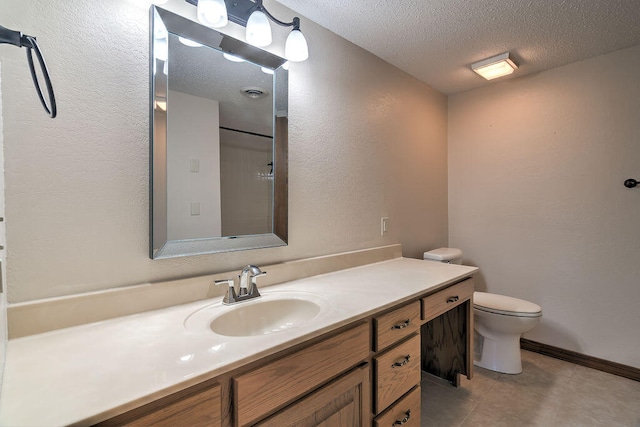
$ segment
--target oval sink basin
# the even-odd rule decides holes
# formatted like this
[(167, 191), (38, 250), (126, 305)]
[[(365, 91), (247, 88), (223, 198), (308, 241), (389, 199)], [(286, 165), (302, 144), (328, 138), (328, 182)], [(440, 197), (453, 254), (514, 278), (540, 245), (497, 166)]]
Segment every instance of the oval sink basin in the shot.
[(185, 319), (184, 326), (189, 330), (196, 332), (209, 331), (221, 336), (236, 337), (262, 336), (288, 330), (306, 324), (315, 319), (317, 320), (331, 313), (333, 305), (330, 299), (321, 294), (305, 291), (296, 292), (292, 291), (275, 291), (265, 290), (260, 298), (227, 306), (217, 303), (202, 308), (191, 314)]
[(321, 307), (314, 302), (301, 299), (276, 299), (268, 301), (257, 301), (250, 305), (244, 306), (240, 304), (233, 309), (213, 319), (210, 325), (212, 331), (220, 335), (231, 336), (247, 336), (264, 335), (282, 331), (313, 319), (320, 313)]

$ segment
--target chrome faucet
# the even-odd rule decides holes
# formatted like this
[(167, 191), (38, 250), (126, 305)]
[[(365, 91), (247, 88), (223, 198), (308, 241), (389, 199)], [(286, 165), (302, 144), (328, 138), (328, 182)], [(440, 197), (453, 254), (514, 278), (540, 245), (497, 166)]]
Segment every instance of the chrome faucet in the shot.
[(235, 290), (235, 283), (233, 279), (229, 279), (217, 280), (214, 282), (216, 285), (227, 284), (229, 285), (228, 290), (223, 300), (223, 305), (229, 305), (255, 298), (261, 297), (256, 282), (258, 277), (266, 276), (266, 272), (261, 271), (257, 266), (249, 265), (244, 268), (239, 276), (240, 280), (238, 294)]

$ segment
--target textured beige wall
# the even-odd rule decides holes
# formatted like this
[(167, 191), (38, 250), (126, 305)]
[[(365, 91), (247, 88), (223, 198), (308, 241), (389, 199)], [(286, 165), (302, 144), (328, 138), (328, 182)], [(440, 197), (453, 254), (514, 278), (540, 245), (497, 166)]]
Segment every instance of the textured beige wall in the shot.
[[(1, 58), (5, 128), (7, 229), (9, 298), (14, 302), (231, 270), (251, 262), (258, 265), (401, 242), (406, 255), (419, 257), (424, 249), (447, 243), (446, 97), (343, 39), (303, 18), (301, 26), (308, 40), (311, 57), (307, 62), (291, 65), (289, 107), (290, 138), (289, 247), (155, 261), (148, 259), (148, 1), (132, 0), (95, 1), (91, 0), (7, 0), (0, 2), (2, 25), (37, 36), (49, 65), (59, 106), (59, 117), (50, 121), (41, 109), (31, 83), (23, 50), (4, 46)], [(390, 216), (390, 233), (380, 237), (380, 216)], [(278, 16), (292, 16), (291, 12), (272, 2), (265, 2)], [(281, 47), (286, 31), (274, 38)], [(171, 0), (176, 4), (190, 8), (183, 0)]]
[(622, 184), (626, 178), (640, 178), (640, 45), (534, 75), (449, 97), (449, 198), (450, 244), (465, 251), (465, 262), (481, 267), (480, 286), (494, 292), (523, 298), (541, 304), (544, 314), (540, 325), (525, 337), (545, 343), (640, 368), (640, 310), (640, 189), (628, 190)]

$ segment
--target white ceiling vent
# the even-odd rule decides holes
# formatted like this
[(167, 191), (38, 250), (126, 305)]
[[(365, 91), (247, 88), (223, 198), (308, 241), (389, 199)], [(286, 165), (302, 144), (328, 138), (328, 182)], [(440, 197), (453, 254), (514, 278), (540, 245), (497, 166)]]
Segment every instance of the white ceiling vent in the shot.
[(268, 92), (264, 89), (263, 89), (259, 87), (252, 86), (248, 87), (244, 87), (240, 89), (240, 92), (244, 95), (250, 98), (254, 99), (258, 99), (264, 97), (268, 95)]

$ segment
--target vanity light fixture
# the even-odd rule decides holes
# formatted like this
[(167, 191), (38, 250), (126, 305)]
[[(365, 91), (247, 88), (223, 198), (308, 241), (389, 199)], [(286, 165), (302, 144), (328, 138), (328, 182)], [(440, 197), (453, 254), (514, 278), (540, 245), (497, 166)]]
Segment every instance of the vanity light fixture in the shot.
[(471, 67), (474, 71), (485, 79), (490, 80), (511, 74), (515, 71), (518, 67), (510, 57), (510, 53), (508, 52), (494, 56), (472, 64)]
[(293, 27), (285, 43), (285, 59), (294, 62), (301, 62), (308, 58), (308, 47), (306, 39), (300, 30), (300, 17), (294, 17), (291, 22), (283, 22), (274, 17), (263, 5), (263, 0), (184, 0), (189, 3), (197, 6), (198, 10), (197, 15), (199, 21), (204, 25), (214, 28), (224, 27), (230, 21), (246, 27), (246, 39), (248, 43), (258, 47), (265, 47), (270, 45), (272, 41), (270, 21), (285, 27)]

